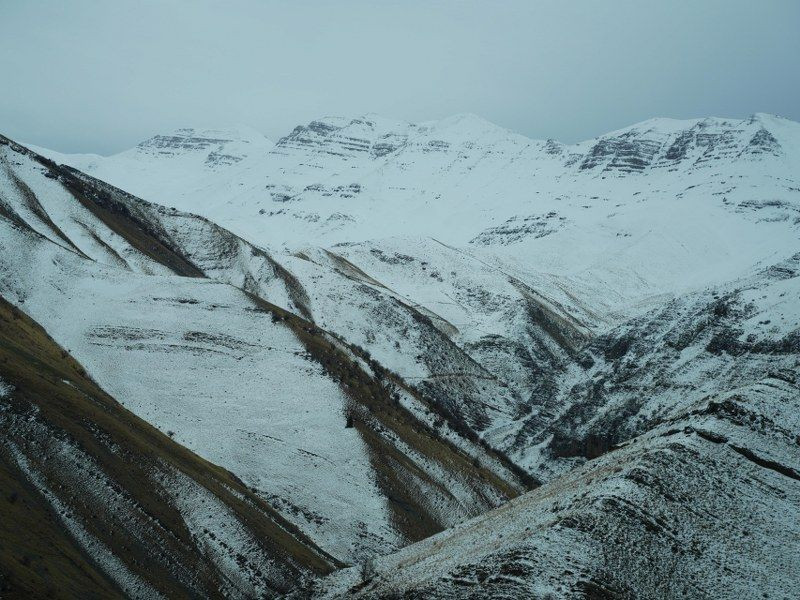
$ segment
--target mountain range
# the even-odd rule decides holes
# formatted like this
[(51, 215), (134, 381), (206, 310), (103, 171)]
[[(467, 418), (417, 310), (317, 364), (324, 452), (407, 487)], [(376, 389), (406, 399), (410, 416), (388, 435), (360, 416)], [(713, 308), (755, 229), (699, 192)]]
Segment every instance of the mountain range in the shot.
[(791, 598), (800, 586), (800, 276), (800, 123), (758, 113), (747, 119), (650, 120), (575, 145), (528, 139), (469, 114), (415, 125), (369, 116), (315, 120), (274, 143), (250, 128), (175, 130), (112, 156), (62, 154), (0, 137), (0, 417), (0, 472), (6, 515), (0, 527), (0, 590), (10, 595), (97, 597), (278, 597)]

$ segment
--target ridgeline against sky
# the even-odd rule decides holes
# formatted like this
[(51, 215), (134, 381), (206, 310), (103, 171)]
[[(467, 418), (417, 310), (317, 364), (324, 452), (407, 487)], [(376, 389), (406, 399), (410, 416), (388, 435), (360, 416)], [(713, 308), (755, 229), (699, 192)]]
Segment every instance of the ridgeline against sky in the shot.
[(115, 153), (157, 132), (183, 126), (225, 126), (244, 122), (276, 140), (298, 124), (329, 114), (356, 115), (371, 112), (409, 121), (423, 121), (469, 111), (527, 136), (574, 142), (654, 116), (687, 118), (712, 115), (739, 118), (762, 111), (800, 120), (799, 36), (800, 4), (794, 0), (720, 0), (664, 2), (623, 0), (611, 3), (514, 0), (499, 2), (359, 1), (253, 2), (88, 0), (56, 1), (3, 0), (0, 10), (0, 71), (3, 75), (0, 111), (2, 130), (15, 138), (68, 152)]

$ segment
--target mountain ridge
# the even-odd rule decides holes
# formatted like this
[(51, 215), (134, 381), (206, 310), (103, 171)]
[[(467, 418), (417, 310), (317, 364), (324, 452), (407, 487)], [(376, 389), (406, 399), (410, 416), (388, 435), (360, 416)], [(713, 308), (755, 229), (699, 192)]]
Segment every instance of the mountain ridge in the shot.
[[(755, 577), (769, 593), (785, 594), (799, 579), (786, 551), (798, 539), (790, 500), (795, 494), (800, 312), (800, 185), (796, 173), (800, 125), (764, 115), (742, 120), (647, 121), (567, 148), (548, 141), (529, 143), (469, 115), (403, 130), (374, 117), (314, 121), (278, 141), (273, 151), (206, 165), (221, 139), (188, 133), (176, 142), (156, 137), (135, 170), (108, 162), (111, 182), (40, 156), (0, 137), (0, 295), (35, 318), (114, 398), (197, 454), (225, 468), (339, 564), (357, 565), (320, 579), (309, 574), (291, 593), (299, 595), (385, 597), (401, 594), (448, 598), (514, 595), (622, 598), (665, 596), (688, 580), (687, 594), (746, 596)], [(785, 520), (750, 508), (785, 503)], [(786, 577), (758, 579), (761, 567)], [(752, 551), (760, 546), (772, 548), (769, 558)]]
[[(273, 300), (302, 315), (307, 302), (301, 283), (264, 250), (250, 245), (206, 219), (152, 205), (76, 171), (56, 165), (0, 137), (3, 169), (3, 245), (14, 242), (2, 259), (1, 293), (36, 316), (61, 343), (69, 346), (111, 395), (197, 453), (234, 471), (298, 528), (325, 538), (320, 543), (346, 561), (423, 536), (524, 490), (510, 463), (446, 425), (435, 407), (394, 382), (387, 372), (316, 325), (265, 300)], [(376, 450), (393, 456), (392, 466), (375, 463)], [(72, 249), (63, 247), (59, 233), (71, 236)], [(428, 494), (409, 495), (409, 489), (426, 489)], [(228, 371), (224, 377), (209, 379), (209, 373)], [(310, 402), (308, 409), (295, 414), (296, 407)], [(390, 305), (398, 316), (412, 317)]]

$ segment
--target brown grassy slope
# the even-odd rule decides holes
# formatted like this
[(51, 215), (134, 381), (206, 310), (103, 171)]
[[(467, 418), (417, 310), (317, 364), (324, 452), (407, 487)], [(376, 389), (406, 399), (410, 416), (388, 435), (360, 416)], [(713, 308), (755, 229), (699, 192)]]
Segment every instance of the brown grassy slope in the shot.
[(58, 516), (4, 450), (0, 454), (0, 597), (55, 597), (116, 598), (124, 597), (113, 582), (106, 577), (75, 543), (63, 526)]
[[(77, 362), (51, 340), (44, 330), (19, 310), (0, 298), (0, 378), (14, 390), (0, 401), (0, 511), (0, 565), (2, 597), (45, 597), (48, 590), (57, 590), (61, 597), (113, 597), (119, 590), (65, 528), (65, 522), (52, 508), (54, 498), (90, 536), (104, 545), (134, 574), (167, 597), (220, 596), (222, 588), (231, 585), (208, 551), (213, 541), (192, 537), (165, 481), (174, 472), (194, 481), (221, 502), (258, 545), (235, 557), (245, 577), (279, 594), (307, 575), (328, 573), (338, 565), (248, 489), (232, 474), (198, 457), (128, 411), (97, 387)], [(80, 465), (87, 460), (95, 467), (87, 470)], [(273, 561), (268, 573), (261, 567)]]
[(0, 134), (0, 145), (6, 145), (16, 152), (30, 157), (46, 169), (45, 176), (58, 180), (75, 199), (113, 231), (126, 240), (130, 245), (155, 261), (166, 266), (177, 274), (192, 277), (202, 277), (203, 273), (176, 248), (164, 239), (163, 233), (156, 230), (153, 224), (142, 218), (124, 202), (109, 191), (99, 186), (88, 183), (76, 174), (78, 172), (68, 167), (58, 165), (52, 161), (33, 152)]

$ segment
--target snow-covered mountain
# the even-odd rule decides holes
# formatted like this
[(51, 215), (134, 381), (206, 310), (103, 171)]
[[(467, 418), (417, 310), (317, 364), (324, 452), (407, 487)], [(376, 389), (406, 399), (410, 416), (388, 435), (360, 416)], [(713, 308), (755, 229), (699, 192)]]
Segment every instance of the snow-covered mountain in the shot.
[[(165, 159), (152, 149), (158, 140), (193, 140), (176, 135), (154, 137), (133, 150), (102, 159), (48, 154), (58, 162), (73, 166), (150, 201), (201, 214), (259, 244), (296, 249), (309, 245), (351, 244), (397, 237), (430, 237), (482, 257), (498, 257), (519, 268), (579, 279), (613, 294), (615, 310), (622, 300), (637, 301), (647, 296), (733, 279), (766, 257), (777, 259), (795, 234), (792, 223), (797, 217), (800, 124), (760, 113), (744, 121), (709, 119), (683, 121), (655, 119), (575, 145), (530, 140), (468, 114), (419, 125), (392, 122), (370, 116), (350, 120), (327, 118), (299, 127), (272, 147), (244, 133), (225, 135), (239, 140), (231, 151), (199, 143), (172, 143)], [(242, 157), (236, 168), (209, 167), (207, 161), (218, 151)], [(786, 221), (787, 227), (759, 224)]]
[[(689, 596), (746, 597), (755, 585), (778, 598), (800, 585), (791, 552), (800, 539), (797, 411), (800, 406), (800, 124), (760, 113), (748, 119), (653, 120), (577, 144), (530, 140), (468, 114), (416, 125), (372, 117), (319, 119), (272, 143), (249, 129), (176, 131), (111, 157), (32, 152), (6, 139), (0, 149), (0, 297), (44, 328), (108, 395), (200, 457), (227, 470), (320, 558), (298, 563), (297, 594), (433, 597), (674, 597), (680, 581)], [(283, 578), (271, 576), (250, 584), (271, 593), (287, 591)], [(247, 547), (246, 538), (224, 539), (229, 549)], [(234, 560), (236, 577), (247, 582), (250, 573)], [(8, 390), (23, 387), (0, 369)], [(360, 566), (314, 579), (344, 564)], [(190, 553), (212, 561), (202, 547)]]
[[(130, 151), (104, 159), (88, 170), (146, 199), (202, 214), (245, 238), (280, 253), (291, 272), (304, 270), (297, 257), (330, 263), (320, 246), (349, 262), (400, 300), (433, 319), (438, 329), (479, 364), (510, 386), (489, 392), (496, 415), (474, 415), (472, 427), (496, 429), (495, 443), (517, 426), (520, 413), (529, 409), (532, 390), (551, 388), (546, 376), (570, 362), (569, 355), (590, 337), (656, 308), (671, 298), (747, 277), (796, 252), (800, 212), (800, 124), (759, 113), (746, 120), (708, 118), (688, 121), (654, 119), (576, 145), (530, 140), (469, 114), (416, 125), (367, 116), (355, 119), (325, 118), (298, 128), (237, 172), (218, 171), (209, 179), (205, 166), (195, 176), (209, 185), (203, 192), (194, 187), (179, 192), (157, 168), (134, 184), (124, 181)], [(407, 357), (390, 356), (394, 339), (363, 327), (361, 336), (353, 331), (353, 319), (333, 318), (334, 302), (315, 299), (310, 310), (325, 327), (374, 352), (388, 367), (427, 383), (440, 374), (434, 366), (415, 372)], [(552, 319), (570, 326), (553, 338)], [(77, 158), (59, 156), (57, 160), (87, 169)], [(313, 295), (323, 287), (316, 284), (307, 285)], [(347, 299), (353, 296), (337, 289), (334, 295)]]
[[(3, 253), (0, 262), (0, 296), (41, 325), (92, 377), (95, 383), (120, 404), (202, 458), (230, 471), (241, 486), (297, 531), (318, 541), (321, 562), (300, 565), (308, 574), (396, 548), (483, 512), (525, 489), (509, 462), (450, 427), (434, 406), (356, 348), (264, 299), (267, 295), (302, 315), (306, 295), (300, 283), (267, 253), (204, 219), (145, 203), (110, 186), (55, 165), (3, 139), (0, 174)], [(195, 551), (208, 560), (235, 560), (231, 577), (246, 578), (251, 567), (235, 558), (249, 547), (249, 537), (216, 532), (212, 543)], [(29, 389), (16, 373), (2, 373), (12, 400), (25, 403)], [(283, 576), (272, 572), (258, 578), (256, 589), (283, 589)], [(24, 472), (26, 447), (9, 438), (7, 450)], [(135, 565), (131, 578), (143, 589), (161, 588)], [(190, 498), (181, 513), (188, 526), (197, 507)], [(82, 551), (92, 557), (98, 542), (87, 534)], [(32, 471), (30, 480), (48, 496), (50, 488)], [(57, 498), (69, 510), (84, 498)], [(257, 561), (260, 571), (283, 554)], [(90, 470), (76, 475), (80, 482), (95, 475)], [(127, 554), (114, 558), (123, 563), (136, 557)], [(65, 444), (79, 444), (66, 433)]]
[(256, 131), (244, 126), (222, 129), (203, 129), (183, 128), (167, 134), (157, 135), (143, 141), (135, 147), (109, 158), (92, 154), (64, 155), (33, 146), (32, 149), (60, 163), (67, 164), (128, 191), (143, 196), (151, 195), (139, 193), (142, 182), (150, 182), (165, 197), (189, 196), (196, 193), (201, 195), (207, 186), (222, 180), (232, 182), (241, 180), (241, 173), (258, 166), (262, 157), (272, 149), (273, 143)]

